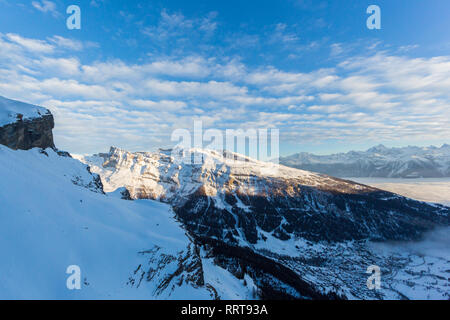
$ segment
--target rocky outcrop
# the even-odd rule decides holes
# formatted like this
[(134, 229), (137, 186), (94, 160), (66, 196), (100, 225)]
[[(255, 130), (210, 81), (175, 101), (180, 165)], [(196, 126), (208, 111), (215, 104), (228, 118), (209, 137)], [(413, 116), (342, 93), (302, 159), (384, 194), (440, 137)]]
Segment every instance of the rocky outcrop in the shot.
[(0, 143), (12, 149), (17, 150), (17, 149), (26, 150), (36, 147), (45, 149), (48, 148), (55, 148), (52, 131), (54, 127), (54, 120), (53, 116), (49, 111), (49, 113), (38, 118), (26, 119), (22, 119), (19, 114), (16, 122), (4, 125), (5, 126), (0, 127)]
[(13, 100), (0, 96), (0, 144), (4, 145), (14, 150), (26, 150), (34, 148), (55, 148), (52, 131), (54, 127), (54, 120), (53, 116), (49, 110), (39, 106), (26, 103), (19, 101)]

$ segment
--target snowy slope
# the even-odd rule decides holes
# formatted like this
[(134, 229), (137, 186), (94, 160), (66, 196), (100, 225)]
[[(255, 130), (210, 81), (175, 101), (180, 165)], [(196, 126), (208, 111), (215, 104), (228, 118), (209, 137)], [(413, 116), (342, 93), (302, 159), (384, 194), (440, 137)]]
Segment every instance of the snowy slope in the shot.
[(15, 122), (19, 119), (18, 116), (21, 115), (23, 120), (29, 119), (38, 118), (45, 115), (49, 115), (50, 113), (47, 109), (38, 106), (32, 105), (18, 101), (5, 98), (0, 95), (0, 127)]
[[(44, 152), (37, 149), (16, 152), (0, 145), (0, 249), (3, 257), (0, 261), (0, 299), (182, 299), (212, 299), (216, 291), (221, 298), (235, 297), (235, 293), (229, 297), (229, 287), (239, 287), (245, 298), (246, 287), (237, 279), (215, 287), (204, 281), (215, 276), (216, 270), (210, 267), (203, 271), (202, 258), (181, 226), (175, 219), (172, 211), (168, 205), (148, 200), (127, 201), (103, 194), (96, 181), (85, 165), (70, 157), (60, 156), (49, 148)], [(69, 265), (79, 265), (83, 283), (81, 290), (68, 290), (66, 286), (67, 277), (66, 270)]]
[[(100, 174), (107, 191), (125, 187), (133, 198), (157, 199), (172, 204), (180, 220), (204, 247), (207, 257), (214, 257), (215, 262), (239, 279), (246, 279), (256, 287), (255, 291), (267, 298), (293, 297), (298, 298), (333, 298), (337, 295), (352, 299), (400, 299), (405, 297), (447, 299), (449, 295), (446, 277), (446, 267), (450, 262), (446, 251), (438, 257), (421, 256), (414, 252), (396, 250), (386, 254), (374, 249), (368, 238), (387, 243), (391, 240), (409, 240), (422, 237), (425, 231), (439, 225), (448, 226), (450, 208), (419, 202), (371, 187), (323, 175), (248, 159), (228, 162), (215, 151), (193, 149), (192, 153), (203, 161), (199, 164), (178, 163), (169, 151), (132, 153), (112, 147), (109, 153), (77, 157), (91, 166), (92, 171)], [(373, 264), (380, 266), (383, 273), (383, 290), (379, 292), (368, 290), (366, 268)], [(215, 284), (222, 281), (211, 279)], [(425, 268), (427, 273), (418, 273)], [(209, 268), (213, 264), (204, 262)], [(416, 266), (421, 260), (421, 268)]]
[(286, 157), (280, 158), (280, 163), (284, 165), (296, 168), (313, 171), (340, 177), (390, 177), (395, 178), (446, 177), (450, 177), (450, 145), (445, 144), (439, 148), (434, 146), (426, 147), (419, 147), (411, 146), (400, 148), (388, 148), (382, 145), (371, 148), (366, 151), (351, 151), (346, 153), (342, 153), (327, 155), (317, 155), (303, 152)]

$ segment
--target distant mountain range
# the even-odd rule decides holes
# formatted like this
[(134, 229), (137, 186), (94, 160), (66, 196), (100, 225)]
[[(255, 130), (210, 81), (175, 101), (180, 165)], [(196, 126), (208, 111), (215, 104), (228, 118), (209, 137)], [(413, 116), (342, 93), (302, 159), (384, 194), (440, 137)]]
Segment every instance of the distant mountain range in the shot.
[(395, 178), (427, 178), (450, 177), (450, 145), (444, 144), (440, 148), (435, 146), (423, 147), (411, 146), (400, 148), (388, 148), (381, 144), (364, 151), (353, 151), (328, 155), (318, 155), (304, 152), (285, 157), (280, 158), (280, 163), (286, 166), (330, 175), (338, 177), (372, 177)]

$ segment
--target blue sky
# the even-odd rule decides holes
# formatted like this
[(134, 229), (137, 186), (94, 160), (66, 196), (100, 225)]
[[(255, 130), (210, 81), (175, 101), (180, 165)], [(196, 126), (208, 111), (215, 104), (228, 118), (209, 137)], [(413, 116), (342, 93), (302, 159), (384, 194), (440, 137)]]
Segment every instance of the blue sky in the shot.
[[(442, 144), (450, 141), (450, 2), (446, 0), (334, 1), (293, 0), (279, 1), (127, 1), (101, 0), (68, 1), (56, 0), (16, 1), (0, 0), (0, 95), (45, 106), (52, 110), (56, 118), (55, 139), (58, 147), (76, 153), (102, 152), (112, 145), (132, 150), (150, 150), (171, 145), (170, 135), (177, 128), (191, 129), (195, 120), (202, 120), (205, 128), (227, 129), (276, 128), (280, 129), (280, 150), (282, 155), (303, 151), (323, 154), (367, 148), (380, 142), (390, 146)], [(66, 25), (66, 7), (75, 3), (81, 7), (82, 30), (67, 30)], [(366, 8), (374, 3), (381, 8), (381, 30), (368, 30)]]

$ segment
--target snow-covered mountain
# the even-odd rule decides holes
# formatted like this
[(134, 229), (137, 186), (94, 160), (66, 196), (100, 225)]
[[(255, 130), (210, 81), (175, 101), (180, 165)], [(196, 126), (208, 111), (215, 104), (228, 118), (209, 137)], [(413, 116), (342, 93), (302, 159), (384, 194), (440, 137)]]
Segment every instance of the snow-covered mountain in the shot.
[[(0, 159), (0, 249), (4, 255), (0, 262), (0, 299), (117, 299), (219, 299), (284, 298), (325, 299), (345, 298), (356, 299), (449, 299), (448, 268), (450, 261), (448, 237), (450, 207), (416, 201), (385, 191), (329, 176), (258, 161), (236, 154), (205, 150), (163, 150), (151, 153), (132, 153), (112, 147), (109, 153), (76, 157), (56, 149), (53, 144), (53, 116), (46, 110), (9, 100), (0, 105), (0, 119), (16, 119), (0, 125)], [(382, 290), (371, 290), (366, 286), (367, 266), (378, 265), (382, 273)], [(66, 285), (68, 266), (79, 266), (82, 277), (82, 290), (69, 290)], [(180, 162), (179, 154), (191, 154), (199, 163)]]
[[(194, 299), (212, 299), (217, 297), (232, 299), (243, 299), (252, 298), (252, 288), (249, 280), (247, 285), (204, 257), (197, 246), (192, 242), (168, 205), (149, 200), (133, 201), (122, 200), (103, 192), (95, 174), (91, 174), (85, 165), (70, 157), (60, 155), (51, 149), (43, 150), (14, 151), (0, 145), (0, 248), (3, 257), (0, 261), (0, 299), (184, 299), (188, 297)], [(82, 290), (68, 290), (66, 286), (66, 268), (71, 265), (77, 265), (81, 268)]]
[[(126, 192), (105, 193), (98, 175), (90, 171), (88, 166), (72, 158), (68, 153), (52, 148), (44, 149), (49, 141), (41, 137), (52, 138), (51, 127), (42, 124), (53, 119), (51, 113), (45, 109), (11, 100), (0, 98), (0, 119), (5, 120), (0, 126), (0, 131), (7, 135), (6, 140), (0, 140), (0, 152), (0, 248), (2, 255), (0, 262), (0, 299), (245, 299), (255, 298), (256, 288), (248, 276), (238, 279), (224, 269), (214, 264), (193, 241), (169, 205), (150, 200), (126, 201)], [(66, 273), (69, 266), (79, 266), (81, 273), (81, 290), (69, 290), (66, 284), (71, 274)], [(28, 150), (15, 150), (17, 145)]]
[[(442, 277), (449, 256), (427, 257), (425, 264), (430, 271), (427, 277), (408, 277), (408, 272), (415, 272), (414, 265), (420, 257), (407, 251), (386, 254), (373, 249), (371, 241), (418, 240), (435, 227), (448, 226), (450, 209), (440, 205), (433, 205), (408, 199), (394, 194), (345, 180), (250, 159), (234, 154), (231, 162), (215, 151), (194, 149), (185, 151), (202, 160), (201, 164), (179, 163), (171, 150), (132, 153), (112, 147), (109, 153), (76, 157), (90, 166), (92, 171), (100, 174), (105, 190), (112, 191), (118, 188), (127, 188), (132, 199), (155, 199), (171, 204), (178, 217), (199, 245), (221, 266), (239, 278), (246, 274), (251, 277), (258, 288), (261, 297), (270, 298), (282, 297), (299, 298), (304, 297), (327, 298), (337, 297), (356, 298), (400, 298), (404, 296), (426, 298), (427, 293), (439, 298), (449, 297)], [(365, 284), (367, 266), (377, 264), (389, 273), (385, 290), (381, 293), (368, 290)], [(407, 291), (403, 288), (410, 285), (416, 289)], [(435, 283), (430, 289), (427, 281)]]
[(412, 146), (400, 148), (388, 148), (383, 145), (379, 145), (364, 151), (354, 151), (329, 155), (316, 155), (304, 152), (285, 157), (280, 158), (280, 163), (290, 167), (317, 172), (339, 177), (372, 177), (411, 178), (450, 177), (450, 145), (444, 144), (440, 148), (432, 146), (428, 147), (418, 147)]

